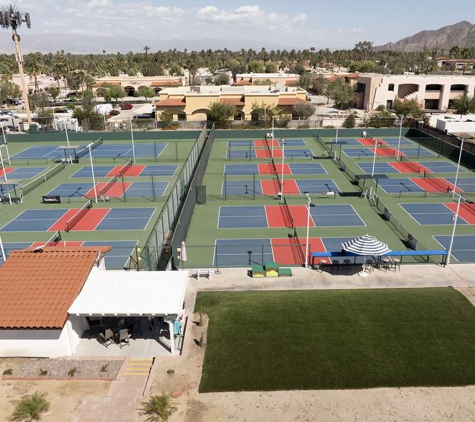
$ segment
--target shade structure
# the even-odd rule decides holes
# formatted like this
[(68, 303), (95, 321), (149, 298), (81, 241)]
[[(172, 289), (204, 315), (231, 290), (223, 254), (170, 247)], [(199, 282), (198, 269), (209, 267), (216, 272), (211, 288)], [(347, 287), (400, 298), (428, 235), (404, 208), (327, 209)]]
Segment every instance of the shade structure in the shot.
[(380, 256), (385, 254), (391, 251), (386, 244), (380, 241), (376, 237), (369, 235), (365, 235), (342, 243), (343, 249), (346, 251), (354, 253), (358, 255), (369, 256)]

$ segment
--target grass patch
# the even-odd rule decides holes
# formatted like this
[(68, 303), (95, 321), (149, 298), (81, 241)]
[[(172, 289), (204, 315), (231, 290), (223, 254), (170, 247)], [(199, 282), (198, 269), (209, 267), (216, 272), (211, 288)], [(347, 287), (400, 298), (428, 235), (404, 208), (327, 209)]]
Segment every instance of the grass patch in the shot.
[(195, 307), (210, 315), (203, 375), (200, 387), (201, 392), (313, 389), (343, 389), (414, 386), (459, 386), (475, 384), (475, 309), (462, 294), (450, 288), (435, 289), (351, 290), (257, 292), (199, 292)]

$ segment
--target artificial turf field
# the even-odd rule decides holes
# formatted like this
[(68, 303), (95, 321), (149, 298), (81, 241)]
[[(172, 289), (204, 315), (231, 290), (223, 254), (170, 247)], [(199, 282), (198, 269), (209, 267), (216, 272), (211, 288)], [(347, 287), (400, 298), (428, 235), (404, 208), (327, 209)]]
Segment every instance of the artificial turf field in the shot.
[(428, 289), (334, 290), (261, 292), (198, 292), (195, 312), (207, 313), (209, 320), (206, 350), (200, 392), (300, 390), (317, 389), (357, 389), (382, 387), (435, 386), (462, 386), (475, 384), (475, 308), (462, 294), (451, 288)]

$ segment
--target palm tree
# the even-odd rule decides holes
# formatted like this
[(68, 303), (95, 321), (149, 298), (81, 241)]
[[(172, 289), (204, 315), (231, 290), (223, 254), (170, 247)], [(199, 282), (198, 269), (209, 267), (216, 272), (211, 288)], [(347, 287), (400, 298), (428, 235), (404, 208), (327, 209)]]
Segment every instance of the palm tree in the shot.
[(46, 394), (44, 393), (35, 392), (33, 395), (23, 397), (21, 401), (16, 405), (12, 418), (13, 421), (24, 422), (28, 422), (37, 421), (41, 419), (43, 413), (47, 412), (50, 407), (50, 403), (46, 399)]
[(153, 395), (146, 401), (141, 403), (142, 407), (139, 411), (139, 416), (146, 416), (145, 422), (167, 422), (169, 418), (177, 409), (174, 401), (169, 393), (162, 393), (162, 395)]

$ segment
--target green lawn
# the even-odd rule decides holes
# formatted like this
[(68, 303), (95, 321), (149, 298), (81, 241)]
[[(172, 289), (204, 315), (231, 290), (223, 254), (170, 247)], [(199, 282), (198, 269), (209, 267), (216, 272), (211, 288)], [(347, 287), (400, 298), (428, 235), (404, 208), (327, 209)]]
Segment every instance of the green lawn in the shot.
[(450, 288), (432, 289), (354, 290), (251, 292), (199, 292), (195, 310), (207, 313), (210, 319), (206, 352), (200, 391), (205, 392), (310, 389), (344, 389), (415, 386), (457, 386), (475, 384), (475, 309), (463, 295)]

